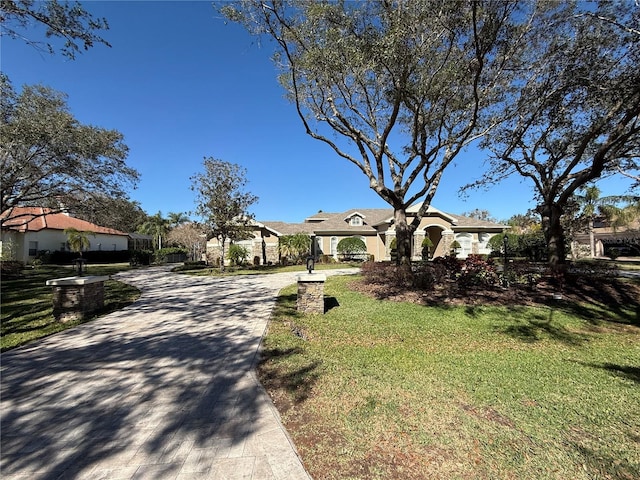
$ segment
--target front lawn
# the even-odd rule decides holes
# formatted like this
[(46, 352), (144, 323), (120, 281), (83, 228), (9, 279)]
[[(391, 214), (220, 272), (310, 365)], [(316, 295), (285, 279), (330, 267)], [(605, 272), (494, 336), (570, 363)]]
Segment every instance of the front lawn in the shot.
[[(77, 325), (80, 321), (64, 323), (57, 322), (53, 316), (52, 287), (44, 285), (47, 280), (75, 275), (70, 267), (50, 266), (46, 265), (35, 269), (25, 269), (15, 278), (2, 278), (0, 289), (1, 300), (0, 349), (4, 351)], [(123, 308), (137, 299), (140, 293), (135, 287), (109, 279), (105, 284), (105, 306), (100, 315)], [(114, 265), (89, 265), (86, 275), (110, 275), (128, 268), (128, 264), (116, 264)]]
[(258, 372), (274, 401), (313, 479), (575, 479), (640, 479), (640, 300), (611, 308), (605, 305), (582, 307), (564, 302), (535, 306), (427, 306), (373, 299), (349, 288), (355, 277), (332, 277), (327, 280), (325, 293), (330, 310), (323, 316), (301, 315), (295, 311), (296, 291), (294, 285), (282, 291), (264, 343), (263, 358)]

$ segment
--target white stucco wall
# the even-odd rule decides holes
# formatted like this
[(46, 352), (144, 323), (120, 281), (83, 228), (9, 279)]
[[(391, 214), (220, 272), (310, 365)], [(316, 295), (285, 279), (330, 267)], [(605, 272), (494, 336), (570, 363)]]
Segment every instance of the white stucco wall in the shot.
[[(47, 229), (36, 232), (17, 233), (11, 232), (6, 232), (2, 234), (2, 239), (5, 243), (9, 238), (13, 242), (16, 260), (22, 261), (26, 263), (33, 260), (34, 256), (29, 255), (29, 249), (33, 244), (30, 242), (36, 242), (35, 251), (61, 251), (64, 243), (66, 246), (67, 237), (64, 231)], [(89, 234), (88, 237), (90, 244), (89, 250), (117, 251), (128, 249), (128, 237), (123, 235), (115, 235), (99, 234), (93, 235)]]

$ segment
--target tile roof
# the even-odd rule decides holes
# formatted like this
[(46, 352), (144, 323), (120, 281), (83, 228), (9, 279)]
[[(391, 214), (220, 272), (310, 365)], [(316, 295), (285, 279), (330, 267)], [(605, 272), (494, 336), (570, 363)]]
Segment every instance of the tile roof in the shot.
[(3, 221), (3, 227), (16, 231), (22, 232), (31, 231), (35, 232), (47, 229), (58, 230), (64, 230), (68, 228), (74, 228), (81, 231), (113, 235), (126, 236), (129, 234), (113, 229), (99, 226), (83, 220), (72, 217), (64, 213), (55, 213), (50, 209), (42, 207), (14, 207), (2, 213), (0, 217)]

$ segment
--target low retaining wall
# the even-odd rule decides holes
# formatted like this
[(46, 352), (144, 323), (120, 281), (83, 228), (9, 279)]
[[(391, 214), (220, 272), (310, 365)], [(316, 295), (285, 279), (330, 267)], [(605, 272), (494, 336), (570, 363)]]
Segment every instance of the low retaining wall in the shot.
[(107, 276), (88, 276), (86, 277), (70, 277), (48, 280), (45, 285), (53, 287), (53, 313), (56, 320), (64, 323), (69, 321), (78, 320), (83, 320), (104, 306), (104, 282), (110, 278)]
[(326, 279), (326, 275), (322, 274), (302, 274), (298, 276), (297, 310), (303, 313), (318, 313), (323, 314), (325, 309), (324, 304), (324, 286)]

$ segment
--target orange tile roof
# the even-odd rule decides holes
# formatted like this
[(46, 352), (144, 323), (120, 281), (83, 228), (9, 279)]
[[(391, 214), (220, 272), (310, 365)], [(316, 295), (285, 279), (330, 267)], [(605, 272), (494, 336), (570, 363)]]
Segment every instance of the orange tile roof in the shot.
[(12, 230), (21, 232), (32, 231), (38, 231), (46, 229), (63, 230), (70, 228), (75, 228), (76, 230), (101, 234), (117, 235), (126, 236), (126, 233), (113, 229), (99, 226), (83, 220), (72, 217), (64, 213), (55, 213), (50, 209), (42, 207), (14, 207), (0, 214), (4, 228), (8, 228)]

